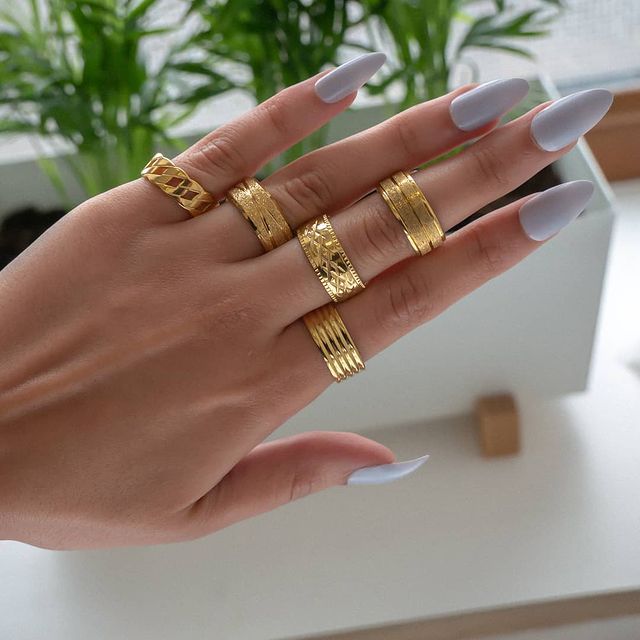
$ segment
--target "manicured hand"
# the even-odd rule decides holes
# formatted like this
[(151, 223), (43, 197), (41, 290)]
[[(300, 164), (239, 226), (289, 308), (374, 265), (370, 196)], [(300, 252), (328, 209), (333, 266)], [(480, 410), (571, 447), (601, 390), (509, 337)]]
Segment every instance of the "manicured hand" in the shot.
[[(421, 461), (397, 467), (389, 449), (355, 434), (318, 431), (264, 443), (265, 438), (334, 382), (301, 317), (330, 301), (295, 237), (266, 254), (249, 224), (229, 201), (195, 218), (154, 185), (142, 177), (83, 203), (57, 223), (0, 273), (0, 536), (50, 548), (73, 548), (160, 543), (196, 538), (312, 492), (336, 485), (383, 482), (415, 469)], [(563, 185), (497, 210), (451, 234), (443, 245), (423, 257), (415, 255), (401, 226), (373, 188), (397, 170), (413, 168), (465, 142), (479, 138), (463, 152), (414, 175), (447, 231), (561, 156), (608, 111), (612, 96), (603, 90), (586, 91), (537, 108), (499, 129), (497, 120), (527, 94), (526, 81), (511, 79), (461, 89), (410, 109), (370, 129), (308, 154), (262, 181), (293, 229), (322, 214), (330, 214), (336, 234), (368, 288), (337, 307), (364, 361), (528, 255), (580, 213), (592, 194), (592, 184), (582, 181)], [(347, 108), (359, 89), (384, 61), (381, 54), (371, 54), (289, 88), (202, 139), (173, 160), (219, 200), (242, 179)]]

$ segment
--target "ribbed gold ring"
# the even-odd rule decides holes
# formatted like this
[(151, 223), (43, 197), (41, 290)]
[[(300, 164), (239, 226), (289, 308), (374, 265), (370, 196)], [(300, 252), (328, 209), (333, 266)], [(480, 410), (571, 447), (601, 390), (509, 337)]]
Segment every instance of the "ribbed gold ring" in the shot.
[(433, 209), (422, 191), (408, 172), (401, 171), (382, 181), (378, 185), (377, 190), (395, 217), (399, 220), (412, 247), (417, 254), (424, 255), (434, 249), (445, 241), (446, 237), (439, 221)]
[(192, 217), (199, 215), (218, 205), (218, 201), (196, 181), (190, 178), (186, 172), (175, 165), (172, 161), (157, 152), (143, 169), (140, 174), (167, 194), (176, 199), (179, 205), (188, 211)]
[(328, 304), (305, 315), (303, 319), (314, 341), (322, 355), (332, 376), (339, 382), (357, 373), (366, 367), (341, 317), (333, 304)]
[(234, 187), (227, 194), (227, 199), (235, 205), (252, 227), (264, 249), (267, 252), (283, 244), (293, 237), (292, 231), (275, 199), (263, 188), (257, 180), (251, 177), (247, 177)]
[(338, 239), (327, 215), (326, 214), (307, 223), (298, 229), (297, 235), (303, 250), (312, 267), (326, 291), (334, 302), (338, 302), (346, 300), (365, 288), (364, 284), (346, 254)]

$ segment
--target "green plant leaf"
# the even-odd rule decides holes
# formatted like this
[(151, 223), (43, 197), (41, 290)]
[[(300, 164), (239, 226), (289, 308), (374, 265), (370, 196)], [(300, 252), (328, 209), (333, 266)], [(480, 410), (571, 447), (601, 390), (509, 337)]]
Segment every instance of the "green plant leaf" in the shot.
[(158, 0), (142, 0), (134, 9), (130, 9), (130, 7), (133, 3), (131, 2), (127, 3), (129, 6), (129, 11), (127, 19), (127, 23), (131, 24), (138, 21), (148, 13), (151, 8), (158, 4)]
[[(463, 58), (470, 58), (469, 50), (478, 47), (507, 52), (514, 55), (531, 57), (531, 53), (519, 43), (546, 34), (550, 25), (564, 5), (563, 0), (532, 0), (524, 6), (517, 0), (405, 0), (368, 1), (363, 3), (370, 15), (369, 29), (371, 42), (384, 42), (391, 50), (393, 56), (384, 71), (386, 78), (373, 85), (369, 83), (366, 90), (374, 94), (384, 93), (391, 84), (404, 88), (404, 96), (397, 108), (405, 108), (419, 101), (431, 98), (447, 91), (451, 69)], [(451, 42), (451, 34), (455, 29), (457, 41)]]
[[(89, 196), (133, 178), (159, 144), (169, 138), (164, 127), (172, 126), (191, 115), (199, 100), (212, 97), (233, 87), (233, 83), (216, 72), (208, 60), (179, 68), (177, 55), (206, 59), (205, 51), (193, 44), (179, 19), (171, 24), (161, 23), (160, 0), (29, 0), (24, 6), (4, 8), (0, 13), (0, 104), (3, 110), (0, 120), (0, 132), (37, 133), (43, 136), (60, 136), (74, 147), (78, 156), (64, 159)], [(157, 60), (155, 47), (146, 46), (155, 38), (168, 36), (174, 40), (167, 59)], [(44, 162), (41, 167), (59, 190), (59, 177), (52, 171), (50, 163)], [(197, 2), (181, 0), (185, 16), (192, 13)], [(176, 89), (184, 85), (185, 89), (177, 95)], [(193, 79), (201, 85), (193, 89)]]

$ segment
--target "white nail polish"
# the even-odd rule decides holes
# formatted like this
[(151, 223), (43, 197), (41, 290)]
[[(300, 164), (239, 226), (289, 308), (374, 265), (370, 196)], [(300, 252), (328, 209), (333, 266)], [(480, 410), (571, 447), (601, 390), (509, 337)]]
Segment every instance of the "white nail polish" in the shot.
[(575, 93), (558, 100), (541, 111), (534, 117), (531, 123), (531, 133), (534, 140), (543, 150), (553, 152), (561, 149), (576, 140), (597, 124), (607, 112), (612, 104), (613, 98), (612, 93), (604, 89), (592, 89)]
[(369, 467), (367, 467), (354, 471), (347, 480), (347, 485), (359, 485), (382, 484), (388, 483), (413, 473), (417, 469), (430, 457), (426, 455), (419, 458), (412, 460)]
[(451, 118), (456, 126), (463, 131), (472, 131), (502, 116), (521, 101), (527, 94), (529, 90), (529, 83), (523, 78), (511, 78), (509, 79), (501, 79), (485, 83), (457, 97), (451, 102), (450, 109)]
[(532, 239), (538, 241), (543, 241), (554, 235), (578, 216), (583, 210), (592, 197), (594, 190), (593, 182), (586, 180), (578, 180), (553, 187), (533, 197), (522, 206), (519, 212), (520, 223), (526, 234)]
[(379, 52), (375, 52), (362, 55), (339, 66), (318, 80), (315, 85), (315, 90), (320, 99), (327, 103), (335, 103), (361, 88), (380, 68), (386, 60), (386, 54)]

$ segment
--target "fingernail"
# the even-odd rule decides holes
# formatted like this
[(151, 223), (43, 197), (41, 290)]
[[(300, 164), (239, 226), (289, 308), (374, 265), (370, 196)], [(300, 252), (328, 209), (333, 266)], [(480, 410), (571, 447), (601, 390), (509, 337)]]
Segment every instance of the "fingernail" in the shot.
[(451, 102), (450, 109), (451, 118), (456, 126), (463, 131), (472, 131), (490, 122), (503, 115), (520, 102), (527, 94), (529, 90), (529, 83), (521, 78), (511, 78), (509, 79), (501, 79), (485, 83), (457, 97)]
[(560, 99), (536, 114), (531, 123), (531, 134), (536, 143), (545, 151), (556, 151), (573, 142), (597, 124), (608, 111), (613, 101), (613, 95), (605, 89), (592, 89), (575, 93)]
[(520, 222), (526, 234), (533, 240), (542, 241), (551, 237), (576, 218), (583, 210), (592, 197), (594, 190), (594, 184), (588, 180), (578, 180), (553, 187), (535, 196), (529, 200), (520, 208), (519, 215)]
[(386, 60), (386, 54), (379, 52), (375, 52), (362, 55), (343, 64), (318, 80), (315, 85), (315, 90), (320, 99), (327, 103), (335, 103), (361, 88), (380, 68)]
[(412, 473), (422, 465), (430, 456), (426, 455), (416, 459), (403, 462), (393, 463), (363, 468), (355, 471), (347, 478), (347, 485), (359, 485), (382, 484), (389, 483)]

